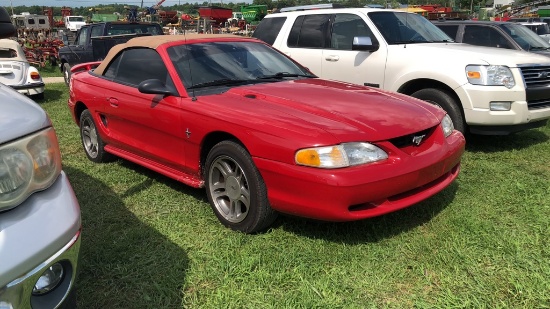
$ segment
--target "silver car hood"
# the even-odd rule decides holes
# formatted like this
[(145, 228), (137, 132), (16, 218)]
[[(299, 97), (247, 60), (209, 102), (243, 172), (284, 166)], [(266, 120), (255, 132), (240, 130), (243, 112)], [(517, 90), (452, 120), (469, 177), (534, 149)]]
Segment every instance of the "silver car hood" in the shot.
[(8, 86), (0, 83), (0, 142), (0, 146), (4, 143), (40, 130), (47, 127), (51, 126), (51, 122), (45, 111), (35, 102), (31, 99), (19, 93)]

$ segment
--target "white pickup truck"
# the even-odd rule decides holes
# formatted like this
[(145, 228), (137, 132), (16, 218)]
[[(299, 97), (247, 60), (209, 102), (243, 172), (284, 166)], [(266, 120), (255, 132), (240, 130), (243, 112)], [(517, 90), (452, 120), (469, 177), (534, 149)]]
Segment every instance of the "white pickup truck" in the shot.
[(358, 8), (311, 9), (307, 6), (283, 9), (278, 13), (269, 14), (260, 22), (253, 35), (281, 51), (308, 68), (319, 77), (374, 87), (406, 94), (438, 105), (447, 111), (453, 121), (455, 128), (463, 132), (491, 135), (504, 135), (545, 125), (550, 117), (550, 58), (527, 52), (475, 46), (455, 42), (425, 18), (420, 15), (397, 10)]
[(85, 18), (82, 16), (65, 16), (63, 19), (65, 26), (65, 28), (69, 30), (70, 31), (75, 32), (79, 30), (82, 26), (86, 24)]

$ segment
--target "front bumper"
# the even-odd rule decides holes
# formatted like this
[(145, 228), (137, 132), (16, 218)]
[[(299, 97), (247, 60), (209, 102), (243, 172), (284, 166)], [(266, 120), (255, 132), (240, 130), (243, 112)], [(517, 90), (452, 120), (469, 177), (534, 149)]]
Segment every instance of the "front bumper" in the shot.
[[(24, 203), (13, 209), (0, 214), (0, 308), (58, 308), (62, 306), (73, 289), (78, 268), (78, 261), (80, 245), (80, 233), (81, 225), (80, 208), (71, 186), (66, 175), (63, 171), (54, 184), (46, 190), (32, 194)], [(32, 291), (36, 282), (46, 269), (56, 263), (60, 263), (63, 267), (65, 275), (57, 287), (48, 293), (41, 296), (33, 296)]]
[(395, 149), (389, 159), (381, 162), (359, 166), (332, 170), (312, 168), (287, 164), (259, 158), (253, 158), (267, 186), (269, 200), (272, 208), (280, 212), (298, 216), (330, 221), (347, 221), (358, 220), (388, 213), (413, 205), (439, 192), (452, 183), (459, 173), (461, 156), (464, 151), (465, 143), (463, 135), (455, 131), (441, 145), (442, 133), (438, 132), (440, 138), (432, 137), (439, 141), (412, 155), (408, 155), (399, 149)]
[[(466, 122), (472, 129), (472, 133), (491, 134), (506, 134), (537, 127), (544, 125), (544, 121), (550, 118), (550, 106), (543, 106), (539, 108), (529, 107), (525, 89), (519, 86), (512, 89), (496, 86), (482, 86), (467, 84), (456, 90), (464, 107), (464, 114)], [(490, 111), (490, 102), (511, 102), (511, 109), (508, 111)], [(550, 101), (550, 88), (543, 89), (544, 93), (538, 92), (536, 96), (546, 96)]]
[(45, 84), (44, 82), (40, 82), (38, 83), (34, 83), (22, 85), (11, 85), (9, 86), (22, 94), (30, 96), (37, 95), (43, 93), (45, 89)]

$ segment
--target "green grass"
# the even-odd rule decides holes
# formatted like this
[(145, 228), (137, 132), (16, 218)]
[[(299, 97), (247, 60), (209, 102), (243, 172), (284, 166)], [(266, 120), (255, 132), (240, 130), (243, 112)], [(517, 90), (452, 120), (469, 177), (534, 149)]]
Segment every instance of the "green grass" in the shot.
[(61, 77), (63, 76), (58, 66), (53, 66), (49, 63), (48, 61), (44, 67), (36, 66), (40, 73), (43, 78), (46, 77)]
[(68, 174), (81, 205), (83, 225), (78, 300), (80, 308), (495, 308), (550, 308), (550, 126), (504, 137), (474, 137), (469, 139), (459, 179), (441, 193), (417, 205), (392, 214), (357, 222), (329, 223), (282, 216), (266, 234), (246, 235), (224, 228), (212, 213), (203, 190), (193, 189), (124, 160), (106, 164), (94, 164), (87, 159), (80, 144), (78, 128), (71, 119), (66, 103), (68, 95), (64, 83), (46, 86), (46, 98), (41, 104), (51, 116), (60, 140), (64, 169)]

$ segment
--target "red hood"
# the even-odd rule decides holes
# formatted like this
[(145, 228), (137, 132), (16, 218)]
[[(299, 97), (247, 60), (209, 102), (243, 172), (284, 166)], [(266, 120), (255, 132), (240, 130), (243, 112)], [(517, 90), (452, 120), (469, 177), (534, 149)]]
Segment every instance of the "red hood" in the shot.
[(413, 98), (403, 95), (344, 83), (315, 79), (306, 79), (295, 81), (261, 84), (245, 87), (236, 87), (223, 94), (229, 100), (233, 96), (245, 97), (249, 99), (255, 99), (254, 105), (261, 104), (264, 108), (268, 107), (300, 119), (300, 123), (307, 122), (331, 134), (342, 141), (357, 139), (357, 134), (366, 133), (369, 141), (378, 141), (405, 135), (435, 126), (439, 123), (445, 113), (441, 109)]

